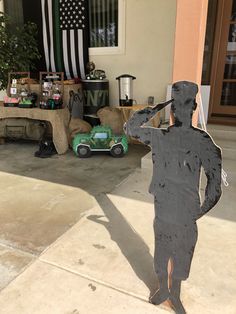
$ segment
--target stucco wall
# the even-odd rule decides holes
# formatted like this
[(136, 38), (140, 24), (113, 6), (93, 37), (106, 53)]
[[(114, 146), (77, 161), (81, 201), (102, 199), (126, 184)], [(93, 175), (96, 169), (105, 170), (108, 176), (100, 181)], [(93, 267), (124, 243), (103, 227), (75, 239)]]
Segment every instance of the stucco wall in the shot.
[(104, 69), (110, 82), (110, 101), (111, 105), (118, 104), (119, 95), (118, 94), (118, 84), (115, 78), (121, 74), (127, 73), (136, 76), (137, 80), (134, 83), (134, 97), (138, 103), (147, 103), (147, 96), (155, 96), (155, 102), (165, 99), (167, 85), (172, 82), (172, 76), (174, 45), (176, 10), (176, 0), (126, 0), (126, 30), (125, 53), (121, 55), (97, 56), (90, 56), (90, 60), (95, 62), (97, 68)]

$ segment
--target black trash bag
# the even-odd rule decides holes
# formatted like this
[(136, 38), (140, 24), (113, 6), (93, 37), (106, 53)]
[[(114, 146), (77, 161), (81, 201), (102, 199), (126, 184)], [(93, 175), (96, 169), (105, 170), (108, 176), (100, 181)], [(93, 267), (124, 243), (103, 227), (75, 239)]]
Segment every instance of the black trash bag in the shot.
[(39, 150), (35, 152), (34, 156), (36, 157), (43, 158), (48, 158), (56, 154), (57, 154), (57, 152), (53, 142), (51, 139), (44, 139), (40, 141), (39, 146)]

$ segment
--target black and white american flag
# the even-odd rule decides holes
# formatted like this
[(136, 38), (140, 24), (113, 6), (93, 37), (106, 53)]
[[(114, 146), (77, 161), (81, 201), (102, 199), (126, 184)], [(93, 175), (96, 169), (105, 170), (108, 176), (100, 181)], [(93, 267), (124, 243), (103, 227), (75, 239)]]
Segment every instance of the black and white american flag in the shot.
[[(44, 59), (41, 65), (41, 70), (45, 70), (53, 72), (64, 72), (67, 79), (76, 78), (85, 78), (85, 70), (88, 59), (88, 43), (89, 39), (88, 28), (88, 0), (37, 0), (32, 2), (32, 0), (24, 0), (24, 15), (28, 16), (27, 19), (37, 23), (39, 30), (41, 49)], [(45, 69), (42, 69), (42, 64), (44, 64)], [(35, 21), (33, 17), (35, 14)]]

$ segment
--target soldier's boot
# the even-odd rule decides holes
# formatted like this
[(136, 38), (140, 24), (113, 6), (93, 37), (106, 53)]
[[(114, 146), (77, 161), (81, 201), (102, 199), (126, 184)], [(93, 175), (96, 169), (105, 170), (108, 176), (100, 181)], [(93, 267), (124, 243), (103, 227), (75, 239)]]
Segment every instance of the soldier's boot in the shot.
[(182, 303), (180, 299), (181, 285), (181, 280), (172, 278), (172, 284), (170, 290), (170, 296), (169, 298), (171, 302), (172, 307), (176, 314), (186, 314), (186, 312)]
[(164, 277), (158, 277), (159, 285), (159, 289), (149, 298), (149, 302), (155, 305), (158, 305), (162, 303), (168, 299), (169, 298), (168, 281), (168, 277), (166, 276), (162, 276)]

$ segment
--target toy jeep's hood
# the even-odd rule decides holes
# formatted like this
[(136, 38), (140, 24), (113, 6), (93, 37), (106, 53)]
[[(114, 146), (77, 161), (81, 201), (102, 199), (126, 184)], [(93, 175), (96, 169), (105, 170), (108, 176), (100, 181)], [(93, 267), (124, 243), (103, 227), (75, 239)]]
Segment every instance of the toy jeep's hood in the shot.
[(81, 139), (88, 139), (92, 136), (90, 134), (86, 133), (78, 133), (80, 134), (76, 134), (76, 138), (77, 137)]
[(89, 142), (90, 138), (90, 134), (86, 133), (82, 133), (80, 134), (76, 134), (76, 135), (73, 140), (73, 147), (75, 147), (81, 143), (84, 143)]

